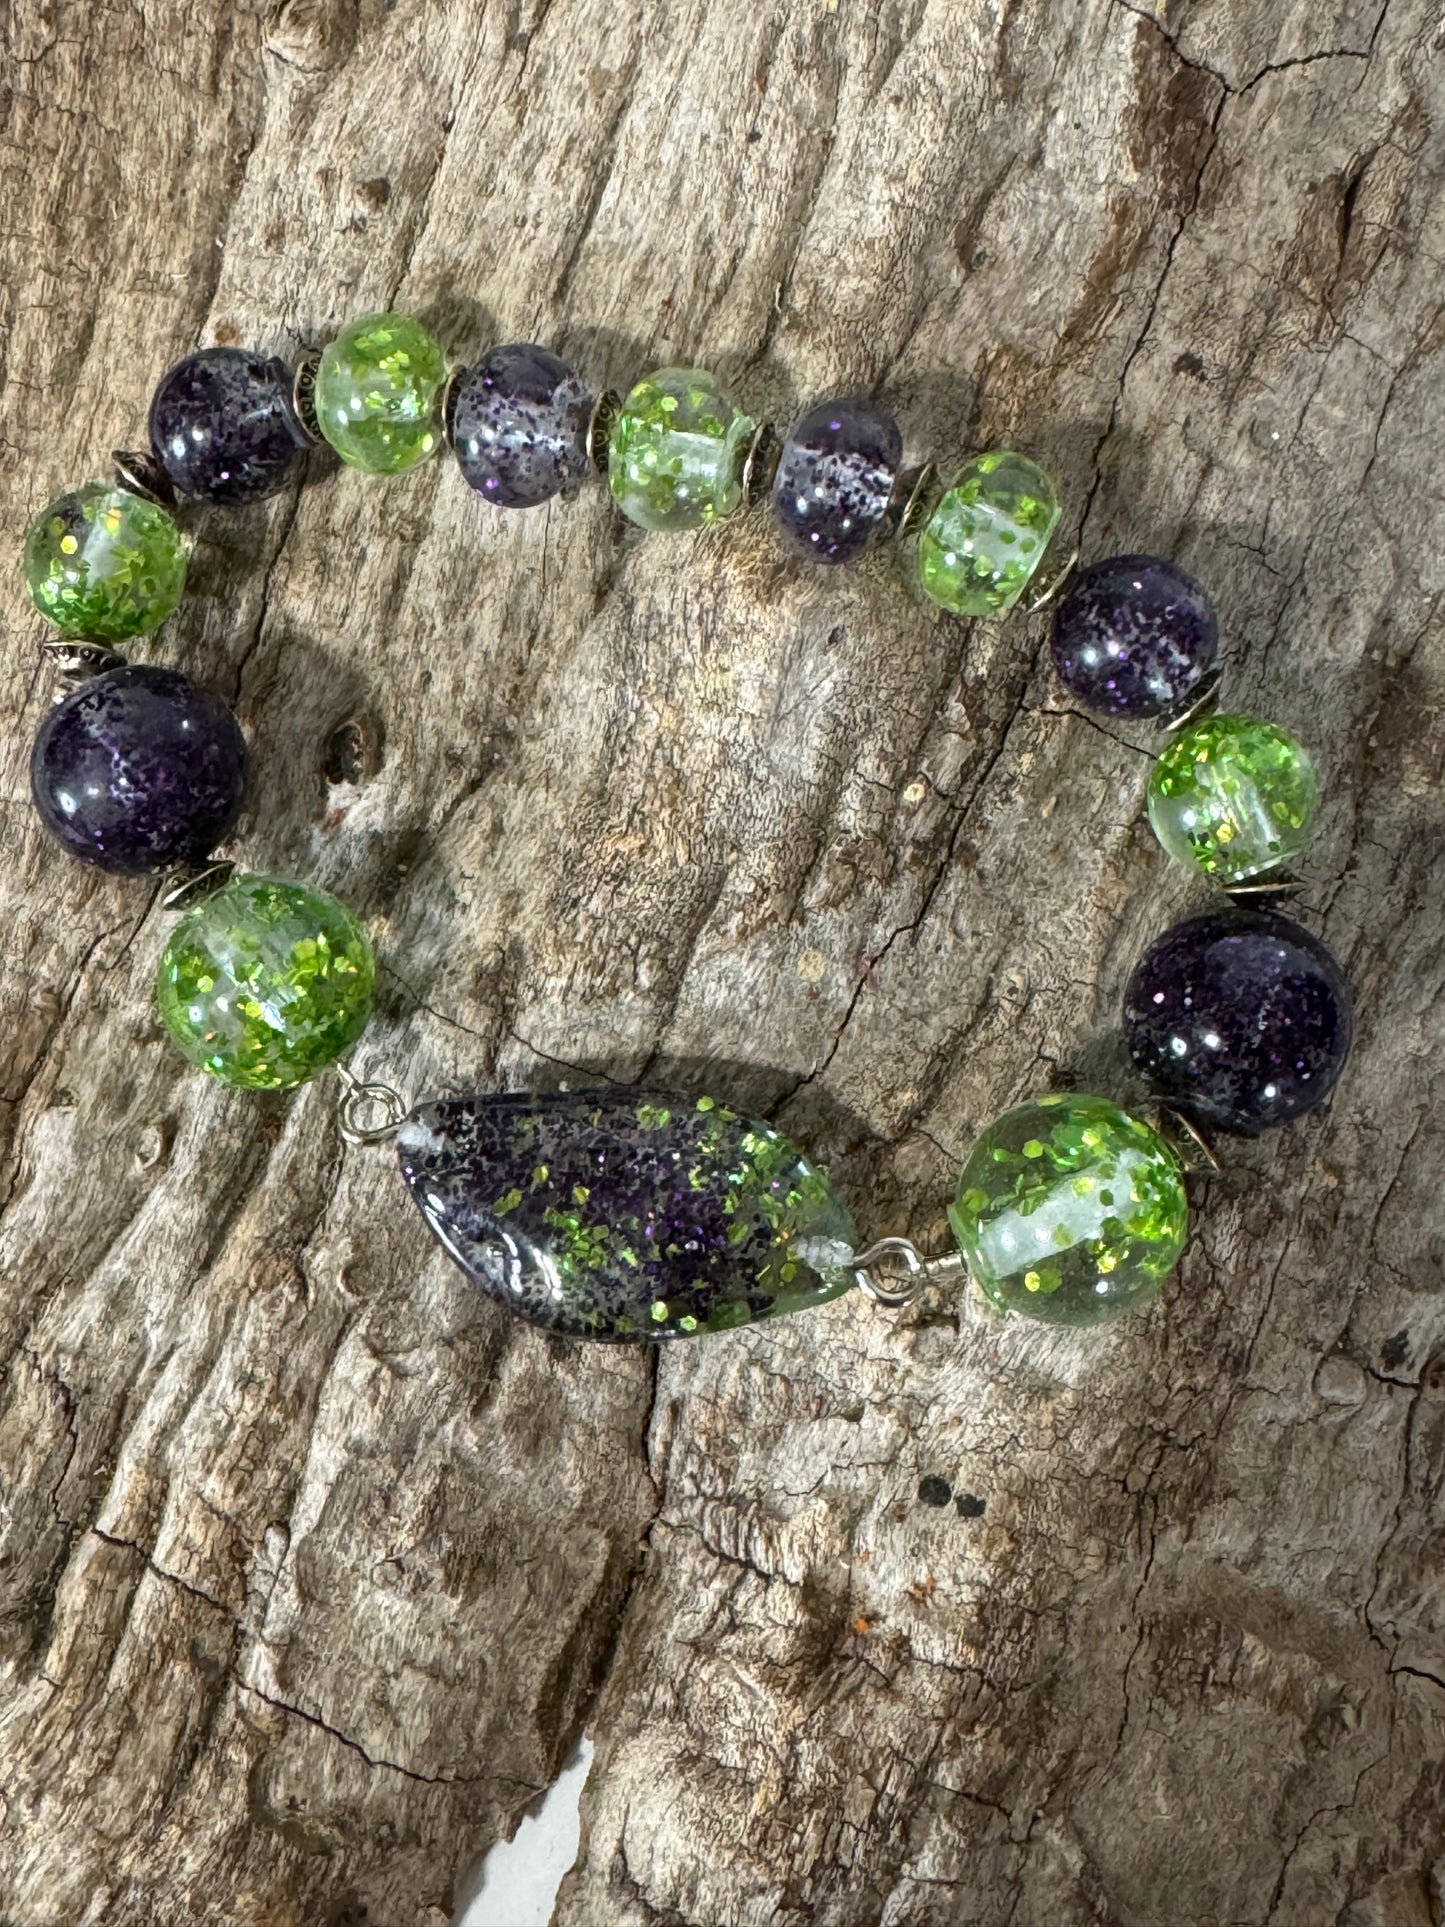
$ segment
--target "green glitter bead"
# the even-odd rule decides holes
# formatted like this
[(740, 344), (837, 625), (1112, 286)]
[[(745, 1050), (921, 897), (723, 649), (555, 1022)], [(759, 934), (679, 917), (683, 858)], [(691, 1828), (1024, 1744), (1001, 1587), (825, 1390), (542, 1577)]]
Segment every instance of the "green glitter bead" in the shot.
[(287, 1088), (303, 1082), (336, 1060), (362, 1033), (370, 1011), (375, 967), (368, 938), (354, 915), (328, 893), (261, 876), (237, 876), (182, 917), (165, 949), (156, 979), (158, 1013), (169, 1035), (192, 1062), (229, 1084), (245, 1088)]
[(29, 592), (39, 612), (67, 635), (113, 641), (153, 631), (178, 604), (186, 576), (186, 545), (174, 518), (163, 508), (129, 491), (93, 482), (56, 499), (31, 523), (24, 548), (24, 569)]
[(646, 529), (657, 531), (693, 529), (731, 514), (742, 501), (741, 472), (757, 423), (735, 409), (712, 375), (696, 369), (668, 368), (649, 375), (630, 391), (613, 424), (609, 441), (608, 478), (612, 494), (626, 517)]
[(1214, 715), (1189, 727), (1159, 756), (1151, 773), (1147, 795), (1148, 816), (1157, 837), (1169, 855), (1228, 886), (1289, 862), (1306, 846), (1318, 804), (1318, 781), (1308, 753), (1290, 733), (1271, 723), (1240, 715)]
[(994, 1305), (1060, 1325), (1083, 1326), (1101, 1323), (1150, 1299), (1177, 1260), (1187, 1237), (1187, 1205), (1181, 1168), (1171, 1149), (1152, 1128), (1099, 1096), (1068, 1094), (1047, 1097), (1005, 1113), (983, 1133), (969, 1156), (949, 1218), (971, 1274)]
[(314, 399), (318, 423), (325, 438), (345, 463), (370, 473), (394, 474), (406, 471), (432, 453), (439, 444), (438, 399), (448, 376), (442, 348), (418, 322), (403, 314), (385, 313), (364, 317), (350, 324), (322, 353), (316, 377)]
[(1055, 488), (1046, 473), (1026, 457), (1005, 449), (978, 455), (964, 467), (925, 523), (918, 542), (918, 572), (924, 593), (952, 613), (975, 616), (1003, 613), (1014, 605), (1038, 567), (1061, 513)]

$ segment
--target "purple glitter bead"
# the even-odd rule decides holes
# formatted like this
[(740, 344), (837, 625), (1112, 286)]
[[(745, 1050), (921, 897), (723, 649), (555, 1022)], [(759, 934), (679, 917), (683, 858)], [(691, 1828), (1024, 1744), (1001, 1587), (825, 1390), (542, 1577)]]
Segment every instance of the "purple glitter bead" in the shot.
[(1226, 1131), (1252, 1136), (1310, 1110), (1330, 1093), (1349, 1052), (1352, 1031), (1351, 994), (1336, 959), (1311, 933), (1278, 912), (1228, 907), (1177, 924), (1154, 943), (1134, 970), (1123, 999), (1126, 1039), (1135, 1064), (1168, 1102)]
[(396, 1138), (402, 1174), (427, 1223), (470, 1280), (514, 1314), (558, 1334), (609, 1342), (668, 1339), (727, 1329), (821, 1303), (852, 1286), (853, 1223), (826, 1179), (780, 1132), (713, 1102), (612, 1088), (563, 1094), (465, 1097), (421, 1103)]
[(593, 401), (574, 372), (547, 350), (529, 343), (499, 346), (459, 377), (451, 398), (449, 428), (458, 464), (470, 487), (499, 507), (518, 508), (538, 505), (557, 495), (573, 495), (584, 477), (588, 462), (586, 439)]
[(779, 459), (772, 492), (773, 517), (787, 545), (802, 556), (826, 563), (843, 563), (860, 553), (887, 509), (902, 457), (902, 435), (892, 416), (860, 397), (825, 400), (809, 409), (793, 427)]
[(175, 365), (159, 383), (150, 406), (149, 431), (154, 452), (176, 490), (182, 495), (223, 506), (239, 506), (271, 496), (290, 484), (306, 457), (306, 445), (291, 411), (292, 373), (281, 361), (236, 348), (216, 347), (196, 352)]
[(178, 863), (203, 861), (234, 824), (244, 798), (248, 767), (247, 745), (233, 714), (218, 696), (173, 670), (129, 664), (89, 680), (48, 713), (36, 737), (30, 766), (35, 804), (48, 829), (71, 854), (112, 873), (139, 874)]
[(1055, 611), (1051, 647), (1057, 675), (1077, 701), (1096, 713), (1141, 718), (1171, 715), (1184, 707), (1215, 663), (1218, 645), (1217, 619), (1211, 599), (1200, 584), (1173, 563), (1149, 556), (1128, 555), (1103, 559), (1078, 573)]

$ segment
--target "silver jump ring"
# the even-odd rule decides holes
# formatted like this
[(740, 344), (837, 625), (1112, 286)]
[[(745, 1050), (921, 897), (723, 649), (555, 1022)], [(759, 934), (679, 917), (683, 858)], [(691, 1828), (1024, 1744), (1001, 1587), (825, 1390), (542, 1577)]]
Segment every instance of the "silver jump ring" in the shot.
[[(851, 1264), (860, 1291), (874, 1303), (887, 1309), (900, 1307), (911, 1301), (921, 1289), (927, 1265), (922, 1255), (908, 1239), (888, 1236), (878, 1241), (863, 1252), (854, 1254)], [(892, 1283), (883, 1266), (894, 1260), (902, 1261), (903, 1276)]]
[(345, 1065), (337, 1065), (337, 1071), (344, 1087), (337, 1111), (339, 1129), (344, 1140), (352, 1145), (368, 1145), (387, 1141), (395, 1136), (408, 1114), (410, 1107), (400, 1093), (385, 1084), (361, 1082)]

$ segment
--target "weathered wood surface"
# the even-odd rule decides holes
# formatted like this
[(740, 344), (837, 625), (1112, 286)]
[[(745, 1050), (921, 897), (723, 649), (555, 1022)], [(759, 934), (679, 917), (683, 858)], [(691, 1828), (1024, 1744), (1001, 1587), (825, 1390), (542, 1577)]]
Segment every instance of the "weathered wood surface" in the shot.
[[(1050, 1338), (943, 1296), (889, 1318), (859, 1302), (657, 1357), (552, 1345), (470, 1298), (400, 1194), (386, 1151), (342, 1153), (324, 1084), (281, 1102), (228, 1094), (185, 1070), (147, 1014), (166, 917), (143, 887), (85, 874), (48, 848), (27, 807), (26, 746), (48, 695), (14, 577), (4, 622), (3, 1087), (9, 1200), (0, 1229), (0, 1917), (8, 1927), (208, 1921), (440, 1927), (462, 1869), (517, 1818), (591, 1721), (598, 1749), (559, 1927), (1028, 1927), (1422, 1927), (1445, 1920), (1445, 1324), (1440, 1061), (1445, 362), (1442, 25), (1432, 0), (1199, 0), (1155, 18), (1124, 0), (474, 5), (436, 0), (291, 0), (276, 13), (200, 0), (111, 8), (17, 0), (5, 52), (4, 526), (135, 438), (154, 376), (200, 341), (292, 347), (393, 300), (424, 315), (459, 356), (491, 338), (542, 338), (616, 385), (664, 358), (702, 361), (775, 418), (837, 384), (877, 386), (921, 454), (1014, 439), (1055, 469), (1086, 556), (1133, 545), (1176, 555), (1213, 584), (1228, 628), (1230, 689), (1318, 746), (1330, 797), (1304, 911), (1344, 959), (1361, 995), (1358, 1052), (1329, 1114), (1230, 1155), (1160, 1310), (1105, 1339)], [(1141, 817), (1146, 739), (1066, 714), (1036, 621), (973, 628), (919, 608), (882, 555), (838, 580), (785, 564), (758, 516), (693, 542), (624, 530), (602, 496), (517, 519), (484, 513), (445, 465), (387, 484), (318, 467), (300, 498), (201, 527), (191, 594), (152, 649), (231, 693), (257, 751), (244, 861), (332, 885), (368, 915), (386, 970), (382, 1013), (357, 1060), (415, 1091), (605, 1074), (719, 1088), (778, 1117), (847, 1179), (868, 1227), (934, 1239), (957, 1155), (999, 1107), (1069, 1078), (1129, 1096), (1116, 1010), (1132, 958), (1202, 892), (1164, 862)], [(929, 1473), (984, 1507), (916, 1502)]]

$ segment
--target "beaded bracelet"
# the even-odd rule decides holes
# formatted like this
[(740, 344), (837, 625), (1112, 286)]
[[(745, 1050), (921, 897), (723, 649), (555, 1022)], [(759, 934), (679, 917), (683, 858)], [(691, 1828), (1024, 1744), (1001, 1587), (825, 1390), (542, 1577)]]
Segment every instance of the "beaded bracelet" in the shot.
[[(561, 1335), (622, 1342), (722, 1330), (823, 1302), (854, 1285), (888, 1306), (965, 1265), (992, 1304), (1060, 1324), (1093, 1325), (1150, 1299), (1187, 1241), (1186, 1168), (1211, 1155), (1206, 1129), (1251, 1135), (1308, 1111), (1332, 1090), (1351, 1044), (1351, 997), (1337, 962), (1316, 938), (1277, 910), (1234, 902), (1177, 924), (1151, 947), (1132, 973), (1123, 1004), (1128, 1049), (1161, 1101), (1157, 1126), (1096, 1095), (1053, 1094), (1006, 1112), (974, 1144), (948, 1213), (959, 1253), (930, 1260), (901, 1237), (860, 1249), (852, 1220), (829, 1180), (783, 1134), (718, 1102), (625, 1089), (404, 1101), (385, 1085), (359, 1083), (340, 1061), (368, 1022), (376, 968), (365, 930), (326, 892), (270, 877), (239, 875), (212, 854), (238, 819), (249, 769), (246, 741), (226, 704), (173, 670), (126, 663), (110, 645), (157, 628), (183, 592), (187, 546), (171, 512), (178, 496), (231, 507), (263, 499), (295, 482), (309, 446), (323, 438), (349, 466), (400, 474), (447, 440), (469, 485), (500, 508), (523, 508), (574, 493), (592, 465), (626, 516), (648, 530), (700, 528), (769, 493), (778, 532), (796, 552), (830, 566), (856, 557), (883, 525), (903, 538), (923, 593), (954, 614), (998, 616), (1016, 605), (1037, 574), (1061, 510), (1044, 471), (1011, 449), (977, 455), (942, 489), (932, 465), (905, 473), (898, 424), (863, 398), (826, 400), (805, 412), (781, 444), (700, 370), (662, 369), (618, 397), (592, 397), (568, 366), (536, 345), (506, 345), (449, 377), (440, 346), (410, 317), (365, 317), (297, 368), (229, 347), (196, 352), (166, 374), (150, 406), (150, 452), (115, 455), (115, 481), (64, 494), (33, 521), (24, 550), (30, 596), (67, 641), (44, 645), (67, 681), (35, 739), (31, 785), (43, 821), (70, 853), (113, 873), (180, 872), (166, 902), (183, 910), (156, 975), (160, 1022), (191, 1062), (235, 1087), (290, 1088), (335, 1065), (343, 1082), (339, 1126), (350, 1143), (396, 1139), (403, 1179), (435, 1236), (471, 1280), (520, 1316)], [(1052, 659), (1073, 699), (1105, 716), (1156, 720), (1173, 736), (1149, 777), (1147, 814), (1165, 850), (1240, 897), (1287, 894), (1319, 800), (1311, 759), (1289, 732), (1255, 717), (1216, 715), (1218, 624), (1206, 590), (1167, 560), (1122, 555), (1072, 574), (1073, 556), (1034, 608), (1054, 598)]]

